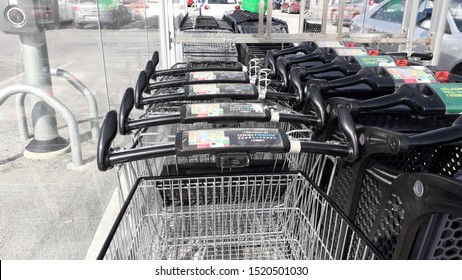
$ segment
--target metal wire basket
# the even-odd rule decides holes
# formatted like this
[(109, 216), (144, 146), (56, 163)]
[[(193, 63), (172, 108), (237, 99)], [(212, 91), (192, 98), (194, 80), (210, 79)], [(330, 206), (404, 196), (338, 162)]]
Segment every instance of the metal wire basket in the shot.
[(141, 178), (133, 189), (124, 205), (98, 258), (105, 259), (230, 259), (234, 260), (253, 259), (378, 259), (381, 258), (348, 220), (313, 183), (300, 173), (240, 174), (220, 176), (202, 176), (155, 178)]

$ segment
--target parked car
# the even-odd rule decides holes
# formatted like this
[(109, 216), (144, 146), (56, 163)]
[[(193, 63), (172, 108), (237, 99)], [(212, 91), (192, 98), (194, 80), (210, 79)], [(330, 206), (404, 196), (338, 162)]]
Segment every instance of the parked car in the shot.
[(273, 0), (273, 10), (277, 10), (281, 9), (282, 1), (283, 0)]
[[(454, 74), (462, 75), (462, 0), (450, 0), (445, 31), (442, 40), (440, 50), (440, 58), (438, 64), (440, 68), (448, 70)], [(404, 8), (402, 4), (402, 0), (386, 0), (377, 7), (364, 15), (360, 15), (353, 20), (349, 32), (377, 33), (394, 34), (398, 34), (401, 28)], [(433, 6), (433, 0), (420, 0), (420, 5), (418, 9), (417, 24), (414, 36), (418, 38), (428, 37), (428, 31), (431, 14)], [(384, 44), (381, 48), (387, 51), (396, 51), (398, 47), (397, 45)], [(424, 49), (422, 45), (417, 45), (415, 51), (423, 51)]]
[(225, 12), (237, 9), (240, 9), (240, 6), (237, 0), (205, 0), (201, 3), (202, 2), (198, 1), (198, 6), (200, 7), (200, 11), (201, 15), (208, 16), (222, 17), (223, 16)]
[[(372, 9), (376, 6), (384, 1), (384, 0), (345, 0), (344, 16), (343, 23), (348, 26), (354, 17), (360, 14), (362, 14)], [(339, 8), (339, 4), (337, 3), (330, 7), (330, 18), (331, 22), (334, 26), (338, 25), (339, 16), (338, 14)]]
[(281, 8), (281, 12), (287, 12), (288, 14), (295, 13), (300, 13), (300, 0), (286, 0), (282, 3)]
[(119, 27), (130, 22), (132, 18), (132, 14), (130, 10), (122, 4), (117, 1), (113, 1), (110, 5), (103, 5), (101, 4), (97, 5), (97, 0), (75, 0), (74, 7), (74, 23), (77, 28), (83, 28), (87, 24), (97, 24), (98, 22), (103, 26), (114, 28)]

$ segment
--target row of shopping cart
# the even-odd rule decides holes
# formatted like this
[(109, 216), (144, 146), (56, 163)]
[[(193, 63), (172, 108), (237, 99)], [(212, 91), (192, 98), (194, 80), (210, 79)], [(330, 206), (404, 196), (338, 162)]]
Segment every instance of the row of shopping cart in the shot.
[[(119, 112), (111, 111), (106, 115), (98, 145), (98, 168), (103, 171), (115, 167), (121, 184), (129, 187), (129, 193), (99, 257), (109, 259), (457, 259), (462, 257), (462, 116), (462, 87), (451, 74), (436, 68), (418, 65), (414, 57), (429, 58), (428, 54), (384, 53), (349, 43), (333, 42), (305, 42), (296, 47), (280, 51), (269, 51), (265, 59), (255, 60), (247, 67), (232, 61), (188, 62), (163, 70), (156, 70), (159, 58), (156, 52), (140, 74), (135, 87), (126, 89)], [(118, 148), (111, 147), (118, 131), (132, 138), (131, 146)], [(141, 117), (131, 118), (133, 107), (143, 110)]]

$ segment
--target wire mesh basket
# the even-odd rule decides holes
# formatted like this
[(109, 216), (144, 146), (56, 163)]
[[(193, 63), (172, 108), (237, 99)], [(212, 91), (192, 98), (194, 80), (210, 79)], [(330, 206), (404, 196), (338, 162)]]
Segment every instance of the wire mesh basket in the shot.
[(218, 176), (200, 176), (157, 178), (141, 178), (131, 192), (99, 256), (100, 259), (190, 259), (199, 260), (222, 259), (238, 260), (253, 259), (381, 259), (369, 243), (319, 189), (300, 173), (248, 174), (241, 174)]

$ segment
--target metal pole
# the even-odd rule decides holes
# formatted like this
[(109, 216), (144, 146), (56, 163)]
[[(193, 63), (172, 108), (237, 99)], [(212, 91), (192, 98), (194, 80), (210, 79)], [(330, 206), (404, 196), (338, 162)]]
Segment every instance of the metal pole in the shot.
[(433, 54), (433, 60), (431, 61), (431, 65), (437, 65), (439, 61), (440, 55), (440, 51), (442, 38), (446, 27), (447, 15), (449, 7), (449, 1), (437, 0), (434, 5), (438, 8), (436, 15), (434, 12), (432, 15), (430, 30), (430, 35), (432, 38), (430, 49)]
[[(56, 114), (54, 110), (47, 104), (37, 97), (34, 96), (30, 99), (32, 108), (32, 121), (34, 129), (34, 138), (26, 147), (23, 155), (29, 158), (46, 158), (62, 154), (70, 147), (68, 141), (58, 135), (57, 127)], [(49, 63), (45, 31), (32, 34), (20, 34), (19, 37), (21, 43), (23, 58), (23, 65), (27, 83), (40, 88), (46, 92), (49, 96), (53, 96)]]
[(264, 0), (259, 0), (259, 14), (258, 29), (258, 33), (261, 37), (263, 34), (263, 29), (264, 11)]
[(327, 26), (328, 10), (329, 5), (328, 1), (324, 0), (323, 3), (322, 17), (321, 22), (321, 34), (326, 34), (327, 30)]
[(83, 164), (82, 157), (80, 142), (80, 138), (78, 126), (77, 122), (74, 116), (67, 107), (54, 97), (47, 92), (41, 88), (33, 86), (25, 85), (13, 85), (0, 90), (0, 105), (2, 105), (8, 97), (16, 94), (20, 94), (22, 99), (24, 94), (31, 94), (35, 97), (39, 99), (41, 103), (46, 104), (51, 110), (55, 110), (59, 111), (66, 121), (68, 126), (70, 138), (70, 144), (72, 155), (72, 161), (75, 167), (79, 166)]
[(97, 103), (95, 98), (93, 94), (90, 89), (77, 78), (66, 70), (57, 68), (59, 69), (51, 69), (50, 72), (52, 76), (60, 77), (66, 80), (76, 89), (83, 94), (89, 103), (91, 128), (92, 140), (97, 141), (98, 140), (99, 132), (98, 109)]
[[(401, 29), (400, 34), (407, 34), (406, 38), (410, 38), (409, 39), (413, 38), (414, 36), (418, 11), (419, 3), (416, 1), (406, 1), (404, 12), (403, 20)], [(410, 40), (409, 41), (406, 45), (406, 50), (409, 54), (412, 53), (412, 41)], [(404, 46), (400, 43), (399, 50), (400, 51), (402, 51)]]
[(267, 3), (267, 9), (266, 26), (266, 38), (269, 39), (271, 38), (272, 30), (272, 20), (273, 4), (273, 0), (268, 0)]

